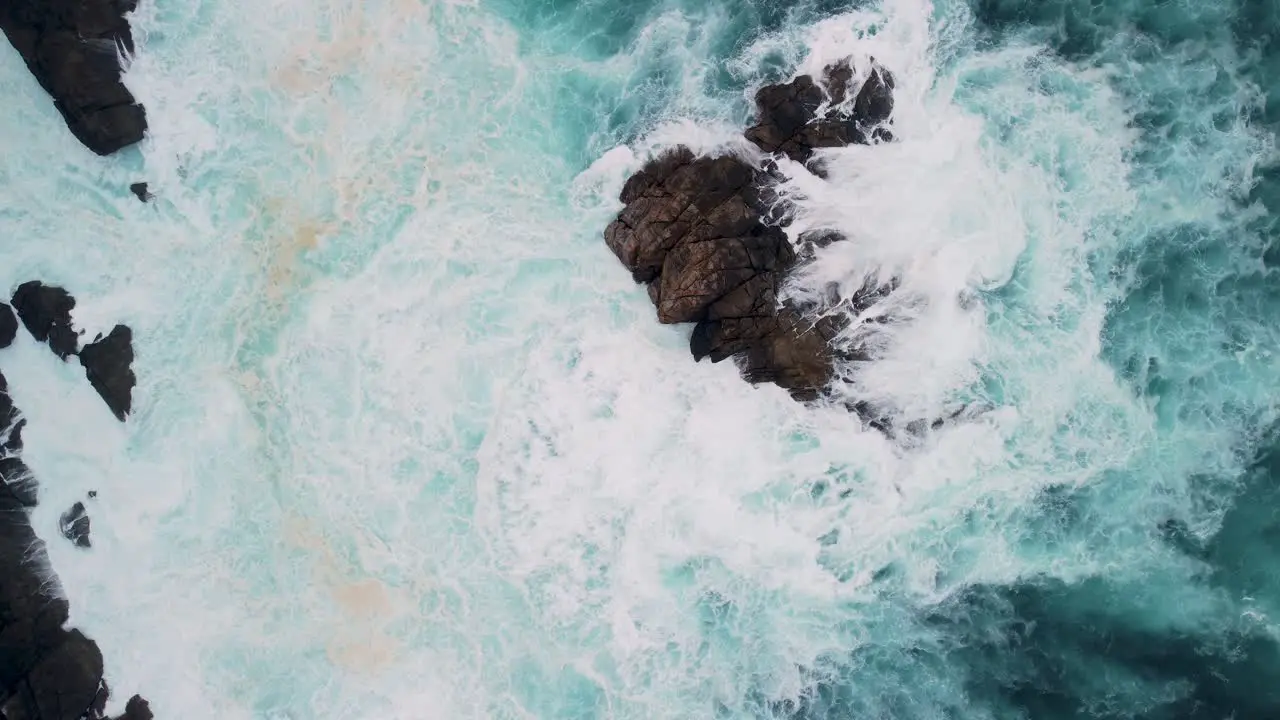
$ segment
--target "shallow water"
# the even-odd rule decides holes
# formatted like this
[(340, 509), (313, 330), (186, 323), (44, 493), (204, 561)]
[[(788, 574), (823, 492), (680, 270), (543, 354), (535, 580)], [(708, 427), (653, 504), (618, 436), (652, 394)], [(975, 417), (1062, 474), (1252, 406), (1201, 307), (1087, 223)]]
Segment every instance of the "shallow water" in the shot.
[[(140, 50), (126, 81), (148, 108), (152, 134), (141, 147), (102, 161), (78, 147), (13, 52), (0, 53), (4, 142), (1, 280), (62, 283), (79, 297), (75, 320), (91, 333), (127, 321), (137, 350), (134, 415), (121, 427), (79, 374), (24, 336), (0, 361), (29, 422), (24, 457), (43, 483), (34, 521), (72, 603), (73, 621), (101, 644), (116, 699), (142, 691), (162, 718), (833, 718), (1276, 717), (1280, 582), (1275, 573), (1277, 290), (1273, 208), (1277, 9), (1267, 3), (884, 0), (878, 3), (650, 2), (178, 1), (145, 5), (133, 19)], [(855, 289), (869, 276), (902, 278), (893, 300), (868, 312), (898, 318), (889, 328), (861, 317), (848, 341), (873, 343), (874, 360), (849, 368), (836, 399), (867, 402), (900, 426), (968, 406), (964, 420), (927, 433), (883, 436), (840, 408), (796, 405), (775, 387), (748, 387), (730, 365), (693, 364), (684, 327), (665, 327), (600, 239), (623, 180), (649, 156), (679, 141), (706, 152), (734, 152), (756, 88), (849, 55), (880, 60), (898, 76), (893, 144), (827, 151), (828, 183), (787, 165), (796, 231), (837, 228), (846, 235), (794, 278), (792, 293), (811, 299), (830, 281)], [(57, 539), (57, 514), (92, 488), (93, 551)], [(126, 187), (146, 178), (158, 199), (143, 206)]]

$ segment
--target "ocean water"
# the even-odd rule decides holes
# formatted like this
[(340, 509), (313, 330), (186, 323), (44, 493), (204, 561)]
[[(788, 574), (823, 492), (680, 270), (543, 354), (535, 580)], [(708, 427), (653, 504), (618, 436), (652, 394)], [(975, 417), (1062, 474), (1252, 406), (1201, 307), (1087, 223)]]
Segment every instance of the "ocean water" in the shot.
[[(1280, 718), (1280, 384), (1280, 294), (1275, 131), (1280, 122), (1280, 7), (1272, 0), (807, 0), (477, 0), (170, 0), (144, 3), (133, 19), (139, 50), (126, 81), (148, 108), (152, 134), (140, 147), (100, 160), (77, 146), (14, 52), (0, 52), (2, 285), (42, 278), (77, 295), (76, 322), (90, 334), (124, 321), (133, 328), (139, 382), (129, 423), (118, 424), (81, 375), (24, 334), (0, 363), (28, 420), (25, 457), (42, 484), (34, 522), (72, 606), (72, 621), (101, 644), (116, 704), (141, 691), (162, 719), (603, 718)], [(754, 89), (851, 55), (863, 70), (872, 55), (898, 77), (893, 144), (824, 151), (828, 181), (785, 164), (796, 232), (831, 228), (847, 235), (795, 275), (787, 291), (824, 313), (822, 288), (898, 277), (902, 289), (855, 320), (846, 342), (869, 346), (872, 359), (843, 369), (830, 406), (801, 406), (776, 388), (743, 384), (730, 364), (692, 363), (685, 327), (665, 327), (600, 238), (625, 178), (660, 149), (682, 142), (702, 152), (740, 152)], [(93, 550), (81, 552), (57, 536), (57, 514), (92, 489)], [(903, 429), (960, 410), (957, 420), (935, 430), (879, 433), (839, 406), (862, 401)], [(157, 200), (141, 205), (126, 187), (147, 179)]]

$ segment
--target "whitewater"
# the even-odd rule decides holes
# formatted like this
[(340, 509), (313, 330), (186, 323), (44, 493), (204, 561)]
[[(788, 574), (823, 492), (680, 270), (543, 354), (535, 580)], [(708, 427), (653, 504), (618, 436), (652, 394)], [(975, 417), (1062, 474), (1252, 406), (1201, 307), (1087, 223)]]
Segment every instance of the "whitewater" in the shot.
[[(1103, 718), (1274, 717), (1280, 710), (1280, 578), (1275, 573), (1280, 289), (1272, 210), (1280, 198), (1274, 167), (1280, 56), (1270, 45), (1280, 12), (1267, 3), (1052, 0), (725, 1), (169, 0), (143, 3), (131, 19), (139, 48), (124, 80), (147, 110), (151, 134), (139, 147), (99, 160), (77, 145), (14, 51), (1, 52), (0, 286), (39, 278), (76, 295), (75, 321), (90, 336), (122, 321), (133, 329), (138, 385), (129, 422), (120, 425), (82, 377), (22, 332), (0, 363), (28, 423), (24, 458), (42, 485), (32, 522), (71, 603), (71, 622), (100, 644), (114, 700), (142, 692), (160, 718)], [(894, 142), (820, 151), (826, 180), (784, 160), (781, 192), (795, 207), (790, 233), (833, 229), (845, 234), (792, 276), (786, 291), (819, 313), (831, 282), (850, 293), (871, 278), (901, 280), (901, 289), (857, 318), (847, 342), (868, 344), (872, 358), (845, 366), (829, 400), (807, 405), (688, 354), (688, 327), (666, 326), (602, 241), (624, 180), (666, 147), (741, 153), (755, 90), (851, 56), (864, 69), (872, 56), (895, 74)], [(58, 514), (92, 490), (93, 548), (85, 552), (58, 536)], [(895, 422), (886, 434), (843, 407), (864, 401)], [(141, 179), (157, 197), (143, 205), (127, 189)]]

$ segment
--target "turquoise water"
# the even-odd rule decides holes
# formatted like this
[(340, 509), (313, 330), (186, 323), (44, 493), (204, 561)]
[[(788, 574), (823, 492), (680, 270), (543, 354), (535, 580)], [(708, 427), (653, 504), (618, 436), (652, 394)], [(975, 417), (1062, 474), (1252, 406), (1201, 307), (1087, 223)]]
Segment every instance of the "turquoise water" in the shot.
[[(328, 0), (145, 3), (134, 19), (140, 50), (126, 81), (148, 108), (153, 131), (143, 146), (104, 161), (78, 148), (12, 51), (1, 54), (4, 280), (60, 282), (78, 295), (76, 322), (92, 332), (122, 320), (134, 328), (139, 385), (130, 422), (120, 427), (75, 369), (25, 338), (0, 359), (29, 424), (25, 458), (43, 482), (35, 521), (72, 603), (73, 621), (101, 643), (116, 698), (144, 692), (162, 718), (1263, 718), (1280, 716), (1280, 579), (1277, 575), (1277, 324), (1274, 132), (1280, 117), (1274, 2), (895, 0), (868, 3)], [(875, 348), (834, 391), (908, 425), (967, 405), (963, 421), (928, 433), (886, 437), (836, 407), (801, 407), (776, 388), (746, 386), (730, 366), (692, 363), (685, 328), (665, 327), (601, 241), (621, 184), (651, 154), (679, 141), (706, 152), (735, 151), (755, 88), (846, 56), (883, 61), (898, 77), (894, 144), (828, 151), (829, 182), (787, 165), (796, 231), (827, 227), (847, 234), (795, 277), (790, 292), (813, 301), (828, 281), (857, 288), (868, 275), (901, 277), (888, 329), (863, 317), (849, 339)], [(93, 488), (94, 550), (82, 553), (56, 537), (57, 513)], [(126, 187), (145, 178), (158, 200), (143, 206)]]

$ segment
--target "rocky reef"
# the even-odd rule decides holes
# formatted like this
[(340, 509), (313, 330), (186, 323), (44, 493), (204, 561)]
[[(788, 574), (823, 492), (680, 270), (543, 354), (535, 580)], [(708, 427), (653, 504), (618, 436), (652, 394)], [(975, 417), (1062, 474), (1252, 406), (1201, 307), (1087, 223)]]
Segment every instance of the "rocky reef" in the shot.
[[(49, 565), (45, 545), (31, 527), (29, 510), (38, 503), (38, 485), (22, 458), (22, 430), (27, 422), (10, 398), (7, 380), (0, 374), (0, 591), (0, 717), (4, 720), (102, 720), (110, 691), (104, 680), (103, 657), (96, 643), (78, 630), (66, 628), (70, 608)], [(0, 348), (8, 347), (16, 337), (19, 316), (30, 333), (64, 358), (75, 352), (77, 337), (72, 328), (69, 314), (75, 300), (63, 290), (27, 282), (13, 295), (18, 317), (10, 307), (0, 302)], [(81, 502), (63, 516), (63, 533), (81, 547), (88, 547), (89, 520)], [(134, 695), (119, 720), (150, 720), (153, 716), (145, 699)], [(124, 383), (110, 378), (115, 387)]]
[[(781, 284), (798, 259), (784, 229), (787, 221), (785, 208), (779, 208), (771, 189), (778, 169), (771, 159), (758, 166), (738, 156), (699, 157), (679, 146), (652, 160), (626, 182), (619, 198), (625, 207), (605, 231), (606, 243), (638, 283), (646, 284), (661, 323), (695, 323), (690, 343), (695, 360), (710, 358), (714, 363), (733, 357), (748, 382), (774, 382), (799, 400), (816, 400), (832, 380), (841, 353), (833, 342), (844, 326), (840, 314), (829, 314), (816, 321), (807, 318), (802, 308), (778, 301)], [(860, 81), (848, 61), (827, 67), (820, 80), (806, 74), (788, 83), (764, 86), (756, 95), (757, 121), (744, 136), (770, 156), (784, 155), (822, 174), (812, 160), (815, 149), (891, 141), (894, 76), (875, 63)], [(888, 289), (867, 287), (859, 297), (842, 300), (853, 305), (868, 303)], [(801, 250), (840, 239), (823, 236), (803, 239)]]
[(0, 27), (42, 87), (48, 92), (72, 133), (82, 144), (99, 155), (107, 155), (141, 140), (147, 128), (146, 112), (121, 81), (120, 58), (130, 56), (134, 50), (131, 28), (125, 16), (136, 8), (136, 0), (6, 0), (0, 3)]

